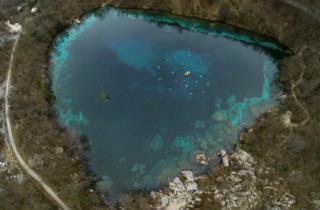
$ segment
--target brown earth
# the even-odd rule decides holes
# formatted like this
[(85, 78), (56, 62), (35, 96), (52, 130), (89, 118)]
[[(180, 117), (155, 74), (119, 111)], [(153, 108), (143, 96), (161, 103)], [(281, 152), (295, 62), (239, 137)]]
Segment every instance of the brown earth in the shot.
[[(242, 141), (238, 146), (251, 154), (256, 161), (253, 171), (258, 181), (254, 186), (258, 196), (255, 206), (238, 206), (238, 208), (267, 209), (277, 206), (276, 201), (280, 201), (287, 192), (295, 202), (288, 208), (299, 209), (319, 209), (320, 189), (320, 112), (320, 35), (319, 2), (310, 0), (297, 1), (263, 0), (161, 0), (106, 0), (108, 4), (119, 7), (161, 11), (173, 14), (226, 23), (256, 33), (272, 38), (286, 46), (292, 51), (292, 55), (279, 61), (279, 80), (288, 96), (279, 107), (263, 115), (252, 129), (242, 135)], [(99, 195), (89, 191), (90, 185), (86, 177), (80, 146), (75, 137), (57, 125), (50, 107), (51, 96), (48, 77), (48, 56), (53, 38), (66, 27), (71, 24), (72, 19), (101, 6), (106, 1), (98, 0), (55, 0), (26, 1), (26, 5), (18, 14), (15, 8), (24, 1), (6, 1), (0, 4), (0, 22), (8, 19), (22, 24), (24, 29), (16, 53), (13, 76), (13, 87), (10, 100), (15, 139), (19, 139), (18, 146), (26, 161), (36, 155), (41, 157), (41, 163), (33, 167), (48, 183), (72, 209), (103, 209), (107, 208)], [(33, 183), (27, 180), (21, 187), (8, 183), (5, 188), (9, 193), (0, 193), (0, 209), (34, 209), (36, 205), (43, 203), (43, 209), (51, 209), (41, 191), (34, 191)], [(223, 188), (227, 184), (227, 176), (240, 170), (241, 166), (231, 158), (231, 165), (228, 169), (221, 166), (211, 172), (203, 185)], [(149, 209), (150, 198), (138, 194), (124, 197), (122, 205), (127, 209)], [(205, 196), (196, 209), (220, 209), (223, 203), (214, 198), (214, 194)], [(4, 46), (0, 51), (1, 81), (4, 82), (10, 46)], [(31, 15), (29, 10), (33, 5), (40, 8), (39, 13)], [(288, 110), (293, 114), (286, 125), (283, 120)], [(61, 154), (55, 153), (55, 147), (62, 147), (65, 151)], [(240, 184), (248, 184), (250, 181)]]

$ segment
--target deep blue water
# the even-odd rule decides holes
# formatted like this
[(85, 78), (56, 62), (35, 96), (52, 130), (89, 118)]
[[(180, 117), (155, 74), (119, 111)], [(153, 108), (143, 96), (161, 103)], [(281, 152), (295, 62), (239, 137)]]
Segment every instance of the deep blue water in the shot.
[(52, 88), (57, 98), (54, 104), (60, 124), (77, 131), (87, 148), (86, 155), (89, 159), (90, 168), (96, 175), (98, 190), (112, 197), (116, 197), (122, 193), (130, 190), (154, 188), (166, 183), (170, 177), (178, 175), (181, 170), (188, 169), (199, 173), (204, 171), (210, 166), (202, 166), (195, 161), (195, 157), (198, 153), (213, 156), (221, 149), (230, 149), (237, 140), (238, 131), (244, 126), (252, 124), (257, 115), (276, 105), (274, 97), (278, 90), (274, 82), (277, 70), (275, 55), (282, 53), (280, 47), (269, 41), (249, 35), (230, 27), (174, 17), (162, 17), (155, 14), (111, 9), (105, 9), (86, 16), (80, 25), (73, 26), (57, 38), (52, 54)]

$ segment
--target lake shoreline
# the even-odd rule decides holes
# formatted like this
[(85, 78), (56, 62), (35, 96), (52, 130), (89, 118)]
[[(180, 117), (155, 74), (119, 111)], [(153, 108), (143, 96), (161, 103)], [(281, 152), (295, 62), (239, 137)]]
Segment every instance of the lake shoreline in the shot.
[[(181, 76), (175, 76), (176, 80), (180, 79), (179, 83), (169, 79), (173, 75), (168, 75), (167, 81), (174, 90), (175, 97), (179, 98), (177, 102), (181, 103), (181, 100), (187, 100), (178, 106), (181, 111), (184, 106), (189, 100), (193, 100), (193, 107), (196, 107), (197, 100), (206, 100), (206, 103), (202, 103), (201, 107), (196, 108), (198, 110), (198, 117), (203, 116), (203, 112), (207, 111), (207, 116), (205, 121), (200, 121), (204, 124), (202, 129), (197, 128), (192, 130), (194, 125), (175, 135), (176, 139), (172, 139), (175, 143), (169, 142), (163, 129), (171, 129), (170, 135), (175, 132), (170, 128), (176, 124), (171, 122), (170, 113), (165, 119), (160, 117), (156, 113), (144, 114), (144, 112), (151, 111), (146, 107), (141, 108), (145, 97), (150, 97), (146, 91), (144, 95), (139, 97), (141, 90), (128, 97), (136, 99), (131, 102), (125, 102), (125, 104), (131, 104), (129, 109), (136, 110), (141, 109), (146, 110), (133, 118), (137, 119), (141, 116), (153, 116), (160, 121), (170, 119), (170, 126), (162, 127), (162, 132), (161, 137), (153, 128), (148, 126), (151, 122), (156, 123), (155, 120), (149, 119), (149, 123), (144, 124), (144, 135), (136, 131), (130, 135), (121, 134), (122, 138), (131, 140), (125, 144), (128, 144), (135, 139), (134, 135), (142, 135), (136, 143), (144, 145), (146, 150), (149, 146), (146, 140), (152, 138), (152, 134), (146, 134), (152, 130), (156, 133), (158, 137), (156, 140), (162, 143), (164, 139), (173, 148), (175, 148), (175, 152), (171, 152), (170, 156), (176, 158), (169, 158), (167, 154), (163, 159), (157, 161), (153, 167), (146, 168), (146, 165), (142, 165), (144, 160), (142, 159), (136, 161), (133, 167), (141, 167), (144, 169), (137, 169), (131, 168), (131, 170), (139, 170), (139, 174), (140, 178), (135, 178), (135, 184), (150, 185), (154, 186), (158, 176), (161, 175), (162, 179), (161, 183), (166, 185), (168, 177), (172, 177), (178, 175), (180, 171), (187, 169), (192, 171), (198, 175), (197, 169), (203, 168), (202, 164), (196, 164), (196, 154), (206, 155), (209, 159), (216, 158), (217, 154), (221, 149), (230, 150), (232, 144), (238, 141), (237, 140), (240, 129), (243, 129), (243, 124), (248, 126), (252, 125), (255, 117), (272, 107), (276, 106), (276, 95), (280, 95), (280, 89), (275, 85), (274, 76), (276, 69), (277, 57), (284, 57), (285, 50), (270, 40), (263, 39), (260, 37), (252, 37), (247, 33), (240, 31), (240, 29), (234, 29), (227, 26), (216, 23), (212, 26), (205, 22), (193, 22), (197, 20), (171, 16), (166, 16), (161, 14), (132, 10), (122, 10), (106, 7), (105, 8), (86, 15), (82, 18), (79, 18), (80, 24), (74, 24), (64, 32), (58, 35), (52, 54), (51, 62), (52, 60), (51, 74), (52, 88), (57, 95), (55, 96), (56, 100), (52, 106), (56, 108), (57, 118), (63, 127), (77, 130), (80, 136), (86, 136), (90, 143), (90, 148), (86, 150), (86, 154), (92, 167), (102, 166), (95, 168), (100, 170), (97, 184), (99, 191), (106, 192), (105, 186), (109, 186), (110, 190), (107, 194), (112, 195), (118, 190), (116, 186), (117, 182), (122, 183), (117, 177), (129, 176), (126, 178), (121, 178), (124, 180), (129, 180), (138, 173), (131, 174), (130, 176), (124, 174), (130, 174), (130, 170), (126, 171), (115, 171), (103, 169), (115, 164), (114, 167), (117, 168), (117, 164), (121, 165), (122, 170), (129, 164), (134, 164), (129, 161), (135, 157), (127, 158), (132, 153), (128, 152), (123, 153), (122, 161), (106, 159), (104, 162), (95, 162), (94, 160), (102, 158), (102, 154), (113, 154), (109, 148), (111, 148), (118, 143), (122, 142), (120, 138), (116, 141), (112, 139), (117, 139), (117, 135), (115, 134), (108, 138), (115, 144), (98, 141), (93, 133), (86, 133), (93, 129), (96, 115), (91, 111), (90, 107), (94, 106), (98, 109), (103, 107), (96, 105), (95, 97), (92, 97), (92, 91), (87, 95), (87, 88), (80, 89), (85, 86), (79, 84), (71, 78), (79, 76), (81, 81), (81, 76), (86, 79), (86, 87), (90, 87), (94, 89), (97, 95), (99, 91), (95, 86), (97, 84), (104, 84), (113, 99), (109, 102), (101, 102), (104, 107), (98, 115), (102, 116), (105, 110), (113, 110), (112, 113), (108, 112), (108, 115), (104, 117), (103, 124), (107, 124), (117, 130), (117, 126), (113, 126), (112, 121), (117, 120), (112, 118), (114, 112), (121, 113), (127, 109), (116, 111), (118, 107), (123, 107), (119, 100), (121, 99), (114, 93), (124, 87), (128, 92), (135, 90), (126, 86), (126, 84), (134, 79), (137, 80), (143, 78), (141, 73), (138, 77), (134, 77), (134, 72), (138, 74), (137, 69), (147, 75), (151, 74), (155, 77), (159, 77), (154, 74), (160, 73), (163, 77), (168, 67), (166, 63), (161, 63), (161, 70), (152, 71), (157, 67), (156, 63), (149, 65), (148, 59), (140, 61), (145, 64), (142, 68), (139, 63), (134, 63), (126, 57), (122, 57), (117, 51), (117, 55), (123, 58), (122, 62), (129, 66), (133, 65), (132, 74), (125, 66), (117, 68), (113, 67), (115, 69), (122, 69), (121, 74), (117, 78), (127, 73), (133, 75), (123, 83), (112, 89), (113, 86), (108, 85), (109, 81), (116, 81), (111, 78), (116, 73), (104, 73), (99, 71), (99, 76), (92, 80), (95, 74), (95, 66), (103, 60), (107, 60), (108, 66), (104, 67), (113, 66), (113, 60), (108, 60), (108, 54), (100, 58), (99, 55), (111, 50), (107, 47), (104, 52), (96, 53), (92, 49), (96, 42), (95, 38), (88, 40), (91, 44), (89, 49), (91, 53), (87, 52), (87, 56), (94, 55), (90, 60), (95, 59), (93, 68), (92, 66), (89, 72), (80, 66), (68, 67), (69, 71), (66, 71), (66, 63), (77, 63), (71, 58), (80, 54), (75, 50), (81, 48), (83, 42), (81, 37), (85, 37), (89, 30), (93, 31), (97, 28), (108, 28), (108, 25), (100, 23), (101, 21), (111, 24), (108, 18), (112, 19), (119, 17), (122, 21), (126, 16), (128, 21), (133, 21), (139, 23), (153, 23), (154, 28), (148, 30), (157, 30), (149, 33), (152, 34), (157, 34), (157, 41), (153, 41), (152, 45), (155, 52), (157, 51), (157, 42), (162, 40), (158, 38), (161, 32), (160, 28), (155, 25), (160, 24), (167, 24), (173, 31), (184, 30), (183, 34), (176, 32), (180, 38), (189, 36), (186, 34), (194, 33), (206, 39), (211, 40), (212, 46), (211, 51), (204, 46), (211, 44), (208, 40), (205, 44), (200, 44), (204, 41), (199, 39), (197, 43), (192, 45), (184, 44), (179, 45), (179, 50), (186, 49), (185, 52), (189, 59), (192, 59), (191, 54), (195, 56), (197, 61), (188, 62), (185, 58), (183, 54), (171, 54), (166, 59), (167, 63), (170, 58), (181, 59), (184, 64), (182, 68), (186, 68), (192, 71), (192, 76), (190, 79), (181, 81), (180, 78), (184, 78), (179, 69), (174, 70), (176, 65), (180, 65), (180, 61), (173, 61), (179, 64), (175, 64), (170, 71), (176, 71), (177, 75), (180, 71)], [(233, 53), (233, 49), (226, 49), (218, 44), (223, 42), (226, 43), (234, 44), (235, 48), (241, 50), (248, 52), (255, 52), (255, 55), (246, 61), (256, 60), (260, 62), (259, 66), (255, 66), (242, 63), (236, 66), (224, 64), (224, 67), (219, 67), (219, 62), (215, 65), (209, 64), (210, 59), (205, 58), (196, 53), (202, 52), (207, 55), (214, 54), (211, 59), (224, 61), (224, 57), (219, 56), (220, 53), (224, 54), (224, 51), (228, 52), (228, 60), (235, 60), (246, 53), (244, 52), (239, 54)], [(256, 83), (250, 88), (244, 88), (248, 97), (237, 95), (242, 83), (245, 87), (254, 80), (243, 82), (248, 78), (257, 77), (258, 81), (260, 76), (264, 78), (260, 88)], [(223, 86), (225, 83), (220, 81), (219, 76), (220, 73), (226, 76), (223, 72), (231, 75), (236, 74), (232, 77), (239, 81), (239, 85), (233, 87), (231, 82), (229, 85)], [(131, 29), (128, 33), (132, 35), (134, 40), (140, 40), (139, 45), (143, 46), (148, 45), (139, 39), (143, 36), (136, 30)], [(152, 84), (147, 79), (145, 88), (159, 87), (159, 84), (164, 90), (166, 86), (155, 78)], [(214, 104), (205, 97), (203, 93), (201, 95), (199, 88), (203, 91), (206, 90), (207, 94), (207, 98), (210, 90), (211, 97), (218, 97), (215, 103), (215, 110), (213, 110)], [(116, 32), (107, 30), (103, 39), (98, 42), (103, 43), (113, 43), (110, 39), (111, 34)], [(192, 113), (190, 106), (182, 115), (180, 120), (186, 122), (185, 126), (194, 122), (190, 119), (185, 119), (182, 117)], [(159, 93), (157, 88), (153, 94), (161, 94), (157, 97), (169, 97), (165, 101), (176, 100), (170, 97), (173, 92)], [(100, 129), (99, 138), (104, 135), (107, 136), (115, 130), (106, 128)], [(225, 95), (226, 98), (219, 98), (218, 95), (230, 89), (234, 96), (229, 96)], [(82, 97), (92, 99), (85, 106), (81, 104), (87, 103), (78, 99), (78, 92), (80, 92)], [(145, 152), (145, 155), (152, 159), (154, 153), (158, 151), (157, 145), (152, 145), (153, 154)], [(126, 39), (133, 40), (124, 35), (118, 34), (116, 37), (122, 36), (121, 40), (127, 43)], [(132, 130), (135, 122), (131, 122), (129, 127), (121, 129), (128, 130)], [(131, 113), (121, 115), (117, 114), (119, 119), (126, 119), (125, 115), (131, 115)], [(185, 91), (194, 92), (191, 99)], [(249, 95), (255, 89), (260, 90), (254, 95)], [(146, 35), (146, 39), (152, 40), (153, 35)], [(179, 170), (178, 159), (181, 164), (185, 166)], [(134, 106), (138, 97), (139, 108)], [(104, 148), (103, 152), (96, 147), (99, 145)], [(159, 104), (159, 109), (161, 102), (154, 102), (154, 107)], [(200, 77), (203, 85), (198, 84), (198, 79)], [(163, 161), (170, 165), (164, 168)], [(219, 93), (212, 90), (219, 87)], [(170, 108), (173, 109), (177, 106), (173, 103)], [(253, 68), (250, 73), (246, 73), (249, 68)], [(215, 87), (208, 88), (213, 82)], [(101, 26), (96, 26), (98, 19)], [(204, 47), (193, 47), (193, 45), (197, 46), (199, 44)], [(109, 78), (107, 81), (99, 79), (102, 78)], [(103, 166), (105, 161), (110, 166)], [(144, 80), (134, 83), (142, 84)], [(164, 144), (164, 150), (168, 152), (167, 148)], [(112, 29), (119, 30), (115, 25)], [(171, 170), (177, 172), (174, 174), (170, 173)], [(178, 114), (178, 109), (172, 112)], [(120, 134), (122, 133), (119, 129), (116, 133)], [(161, 171), (166, 171), (166, 177)], [(161, 49), (172, 49), (168, 47), (165, 48), (161, 47)], [(105, 178), (110, 184), (106, 185)], [(160, 68), (160, 61), (156, 61)], [(137, 57), (133, 60), (142, 60)], [(152, 54), (147, 47), (149, 55)], [(83, 62), (84, 57), (78, 61)], [(122, 100), (127, 100), (125, 95)], [(236, 72), (242, 72), (238, 76)], [(231, 124), (224, 127), (223, 124)], [(169, 34), (175, 35), (174, 31)], [(134, 57), (133, 52), (129, 53)], [(260, 57), (265, 58), (259, 61)], [(220, 69), (218, 72), (213, 69)], [(97, 45), (95, 49), (100, 49)], [(207, 63), (202, 66), (202, 62)], [(77, 85), (74, 89), (72, 85)], [(95, 151), (95, 156), (91, 153)], [(170, 33), (166, 30), (165, 34)], [(242, 59), (246, 60), (245, 55)], [(110, 116), (113, 120), (109, 121)], [(191, 129), (194, 133), (190, 134)], [(215, 77), (209, 75), (215, 74)], [(119, 101), (117, 105), (113, 104)], [(169, 110), (169, 108), (164, 108), (165, 110)], [(150, 137), (143, 138), (146, 135)], [(153, 181), (145, 181), (147, 179), (151, 180)], [(118, 153), (123, 150), (119, 149)], [(198, 68), (202, 68), (199, 72)], [(136, 157), (140, 157), (138, 153)], [(146, 186), (145, 187), (150, 188), (151, 186)], [(153, 58), (158, 56), (153, 55)], [(119, 80), (120, 84), (123, 81)], [(194, 97), (197, 97), (196, 102)], [(142, 185), (141, 189), (145, 188)], [(187, 89), (185, 85), (189, 86)], [(98, 121), (101, 122), (100, 117)], [(116, 173), (118, 175), (111, 175)], [(232, 143), (228, 144), (231, 140)], [(94, 24), (94, 28), (91, 28)], [(165, 45), (163, 43), (159, 45)], [(233, 69), (237, 69), (235, 72)], [(212, 109), (210, 113), (209, 109)], [(128, 186), (130, 189), (132, 186)], [(148, 106), (153, 106), (149, 104)]]

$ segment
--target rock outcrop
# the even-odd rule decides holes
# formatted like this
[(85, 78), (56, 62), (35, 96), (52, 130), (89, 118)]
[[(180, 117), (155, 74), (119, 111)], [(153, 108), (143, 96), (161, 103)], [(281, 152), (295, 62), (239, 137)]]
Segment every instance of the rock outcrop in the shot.
[(197, 202), (202, 202), (200, 197), (204, 192), (199, 189), (194, 176), (193, 172), (189, 171), (182, 171), (183, 178), (183, 182), (179, 177), (175, 177), (169, 184), (169, 193), (155, 192), (150, 193), (157, 202), (155, 209), (174, 210), (186, 209), (194, 207)]
[(251, 209), (257, 207), (260, 195), (257, 189), (257, 178), (255, 174), (255, 167), (256, 162), (251, 155), (241, 149), (237, 149), (230, 157), (230, 162), (232, 166), (231, 171), (221, 176), (217, 177), (216, 182), (212, 189), (214, 194), (214, 200), (218, 203), (223, 207), (227, 209)]

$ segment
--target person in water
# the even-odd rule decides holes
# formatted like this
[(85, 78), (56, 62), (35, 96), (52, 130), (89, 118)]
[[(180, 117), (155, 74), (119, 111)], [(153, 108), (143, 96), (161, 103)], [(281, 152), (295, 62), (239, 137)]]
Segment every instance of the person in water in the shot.
[(106, 103), (110, 100), (110, 96), (108, 92), (107, 94), (107, 91), (103, 89), (100, 94), (98, 98), (100, 102), (101, 101), (102, 103)]

